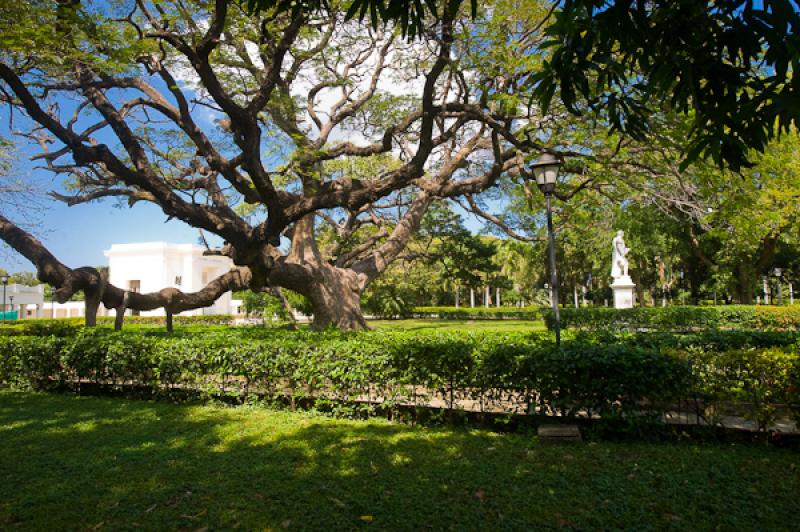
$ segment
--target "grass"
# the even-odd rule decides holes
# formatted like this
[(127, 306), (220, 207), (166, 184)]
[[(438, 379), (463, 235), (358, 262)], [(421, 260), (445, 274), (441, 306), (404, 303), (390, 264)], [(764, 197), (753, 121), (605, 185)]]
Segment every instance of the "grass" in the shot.
[(394, 530), (445, 529), (462, 530), (601, 529), (795, 529), (800, 505), (800, 455), (787, 450), (752, 446), (633, 443), (597, 443), (568, 446), (540, 446), (532, 436), (459, 429), (409, 427), (381, 421), (347, 421), (317, 415), (248, 407), (200, 406), (0, 391), (0, 527), (5, 529), (188, 530), (210, 529), (279, 530), (286, 529), (327, 530), (377, 528)]
[(546, 328), (543, 321), (515, 320), (453, 320), (431, 319), (407, 319), (403, 320), (369, 320), (369, 325), (376, 329), (411, 330), (453, 330), (476, 331), (509, 332), (524, 332), (545, 331)]
[[(548, 330), (542, 320), (456, 320), (431, 319), (403, 319), (399, 320), (368, 320), (370, 328), (384, 330), (415, 330), (424, 331), (437, 330), (450, 331), (454, 330), (475, 331), (510, 332), (540, 332)], [(175, 335), (205, 333), (235, 329), (246, 329), (250, 327), (232, 327), (228, 325), (201, 325), (195, 324), (185, 325), (177, 324), (174, 329)], [(165, 324), (145, 324), (129, 322), (124, 324), (123, 329), (127, 331), (139, 331), (156, 334), (165, 331)], [(100, 329), (112, 330), (114, 324), (102, 323), (96, 326)], [(22, 327), (18, 325), (6, 325), (5, 328)], [(311, 326), (304, 323), (299, 326), (304, 329)]]

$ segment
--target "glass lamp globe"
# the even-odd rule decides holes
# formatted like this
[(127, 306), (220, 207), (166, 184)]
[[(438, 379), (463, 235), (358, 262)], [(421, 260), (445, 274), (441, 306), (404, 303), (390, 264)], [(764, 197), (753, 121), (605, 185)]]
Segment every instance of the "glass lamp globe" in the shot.
[(537, 184), (542, 191), (546, 194), (553, 193), (561, 164), (561, 159), (554, 154), (545, 151), (536, 162), (532, 164), (532, 167)]

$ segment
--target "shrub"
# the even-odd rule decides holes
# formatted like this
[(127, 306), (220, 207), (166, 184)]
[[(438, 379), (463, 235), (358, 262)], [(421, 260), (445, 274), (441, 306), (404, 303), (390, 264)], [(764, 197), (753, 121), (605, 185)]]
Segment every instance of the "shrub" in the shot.
[[(718, 306), (714, 307), (686, 306), (671, 306), (667, 307), (639, 307), (628, 309), (619, 309), (600, 307), (576, 308), (565, 307), (560, 310), (561, 327), (588, 330), (636, 331), (636, 330), (685, 332), (706, 329), (786, 330), (800, 330), (800, 309), (792, 306), (771, 307), (765, 306)], [(552, 329), (554, 325), (553, 313), (548, 309), (543, 309), (542, 312), (547, 328)]]
[(390, 284), (381, 284), (372, 287), (368, 296), (364, 299), (362, 304), (364, 311), (373, 316), (383, 319), (407, 318), (413, 314), (414, 306), (412, 302), (413, 294), (408, 291)]
[[(232, 325), (234, 318), (232, 315), (175, 315), (172, 322), (176, 325)], [(166, 325), (166, 320), (165, 316), (126, 316), (123, 323), (130, 324), (153, 325)], [(98, 324), (113, 324), (115, 319), (113, 316), (102, 316), (97, 319)]]
[(327, 333), (277, 331), (254, 328), (177, 337), (76, 328), (75, 334), (62, 336), (21, 336), (0, 338), (0, 383), (44, 388), (57, 384), (78, 386), (87, 382), (140, 385), (159, 393), (178, 387), (207, 396), (227, 395), (243, 398), (255, 393), (263, 397), (310, 401), (342, 411), (366, 413), (378, 407), (391, 408), (400, 403), (415, 405), (441, 404), (450, 409), (459, 409), (459, 400), (475, 400), (480, 410), (502, 409), (572, 416), (597, 414), (606, 419), (641, 420), (644, 413), (660, 420), (661, 414), (686, 401), (699, 405), (698, 413), (713, 423), (734, 404), (764, 429), (775, 420), (776, 404), (798, 405), (800, 370), (796, 333), (716, 331), (683, 335), (630, 333), (620, 334), (583, 332), (565, 340), (559, 352), (546, 336), (515, 333), (411, 332)]
[(800, 383), (795, 372), (798, 362), (798, 354), (774, 347), (766, 349), (740, 348), (718, 353), (694, 350), (687, 356), (695, 380), (693, 389), (705, 407), (704, 416), (713, 423), (732, 410), (758, 423), (759, 429), (764, 430), (776, 420), (776, 405), (791, 405), (798, 400), (797, 387)]
[(544, 307), (416, 307), (411, 314), (412, 317), (421, 318), (458, 319), (458, 320), (507, 319), (540, 320), (543, 316)]

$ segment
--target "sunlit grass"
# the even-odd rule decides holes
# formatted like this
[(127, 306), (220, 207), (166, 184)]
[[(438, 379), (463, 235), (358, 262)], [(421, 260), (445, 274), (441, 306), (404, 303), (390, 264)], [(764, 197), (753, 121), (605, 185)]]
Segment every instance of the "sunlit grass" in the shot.
[(390, 530), (450, 529), (461, 530), (534, 530), (565, 527), (580, 529), (684, 529), (763, 530), (794, 529), (800, 505), (800, 454), (762, 446), (649, 443), (597, 443), (568, 446), (541, 446), (532, 435), (495, 433), (479, 430), (409, 427), (380, 420), (348, 421), (307, 413), (268, 410), (264, 408), (185, 405), (12, 392), (0, 392), (0, 527), (30, 530), (92, 529), (105, 530), (295, 529), (338, 530), (370, 526)]
[(425, 331), (430, 330), (454, 330), (477, 331), (512, 332), (537, 332), (547, 330), (543, 321), (515, 320), (451, 320), (429, 319), (406, 319), (404, 320), (372, 320), (368, 322), (370, 326), (376, 329), (415, 330)]

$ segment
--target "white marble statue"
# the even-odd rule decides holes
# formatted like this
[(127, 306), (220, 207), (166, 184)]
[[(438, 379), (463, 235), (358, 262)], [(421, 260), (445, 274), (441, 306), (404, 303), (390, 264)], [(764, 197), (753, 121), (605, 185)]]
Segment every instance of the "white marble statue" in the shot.
[(614, 280), (628, 277), (628, 261), (626, 257), (629, 251), (625, 244), (623, 237), (625, 233), (620, 229), (612, 242), (612, 264), (611, 275)]

